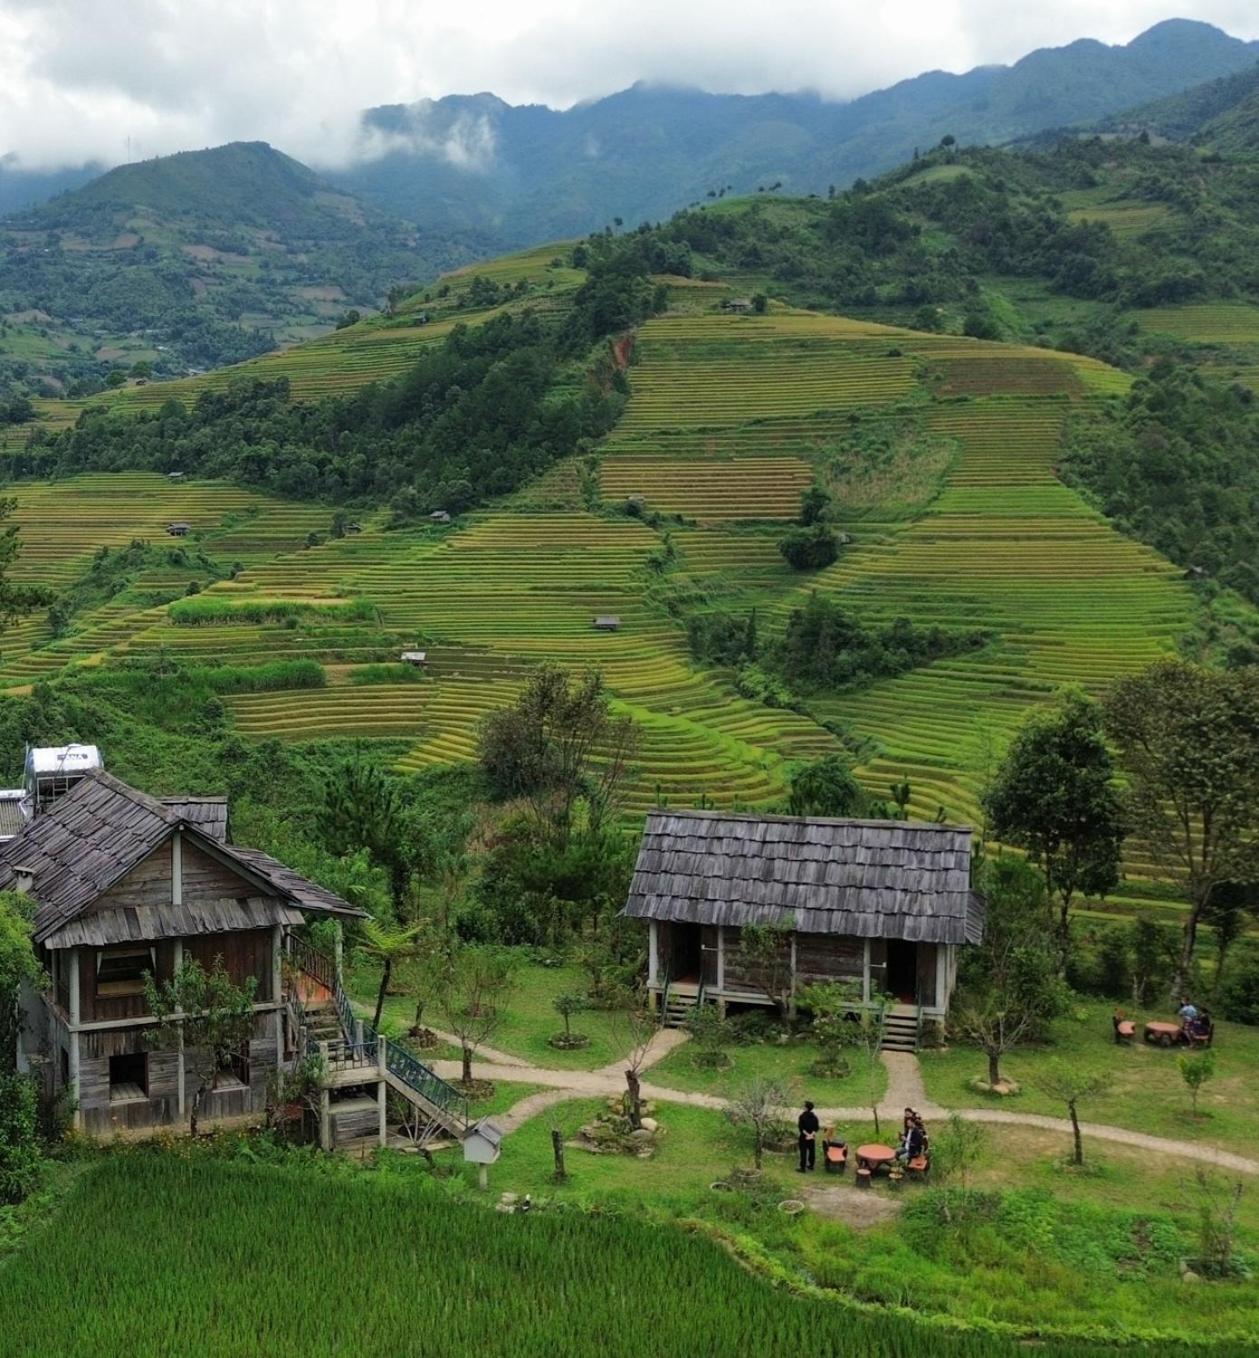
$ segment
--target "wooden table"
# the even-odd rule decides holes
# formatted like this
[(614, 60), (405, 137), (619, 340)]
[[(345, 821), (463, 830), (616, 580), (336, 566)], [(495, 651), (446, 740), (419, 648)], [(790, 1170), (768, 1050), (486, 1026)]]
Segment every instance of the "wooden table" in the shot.
[(857, 1148), (857, 1153), (858, 1166), (867, 1168), (873, 1173), (895, 1161), (895, 1150), (885, 1145), (875, 1143), (863, 1145)]
[(1148, 1021), (1143, 1028), (1146, 1042), (1155, 1042), (1163, 1046), (1171, 1046), (1179, 1039), (1181, 1032), (1181, 1026), (1177, 1023), (1157, 1021)]

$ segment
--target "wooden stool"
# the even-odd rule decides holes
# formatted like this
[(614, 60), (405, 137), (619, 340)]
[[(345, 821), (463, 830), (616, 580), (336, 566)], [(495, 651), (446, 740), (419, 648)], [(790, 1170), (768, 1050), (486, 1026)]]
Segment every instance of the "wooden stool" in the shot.
[(856, 1172), (856, 1183), (859, 1188), (869, 1189), (872, 1176), (869, 1168), (862, 1166)]

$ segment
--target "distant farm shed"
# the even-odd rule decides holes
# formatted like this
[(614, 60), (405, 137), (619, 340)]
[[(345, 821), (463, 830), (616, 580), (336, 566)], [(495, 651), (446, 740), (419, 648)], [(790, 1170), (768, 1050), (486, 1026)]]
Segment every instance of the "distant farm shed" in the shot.
[(982, 941), (985, 902), (971, 887), (971, 831), (964, 827), (896, 821), (798, 818), (713, 812), (658, 810), (648, 816), (624, 915), (649, 921), (649, 987), (672, 998), (701, 992), (718, 1002), (769, 1003), (754, 961), (741, 951), (741, 930), (750, 924), (781, 927), (790, 953), (791, 991), (815, 981), (844, 980), (859, 988), (863, 1000), (889, 992), (905, 1020), (944, 1017), (956, 979), (957, 948)]
[(170, 535), (176, 537), (186, 537), (191, 530), (191, 524), (181, 521), (176, 521), (168, 524), (166, 532)]
[(725, 299), (721, 304), (724, 311), (733, 312), (749, 312), (753, 310), (753, 303), (751, 298), (741, 297)]
[(611, 615), (597, 615), (592, 620), (592, 627), (596, 630), (614, 632), (620, 628), (621, 622), (619, 616)]
[(400, 662), (422, 668), (427, 665), (427, 652), (420, 650), (403, 651), (400, 656)]
[(449, 512), (442, 510), (438, 510), (429, 514), (429, 521), (440, 524), (450, 524), (452, 517)]

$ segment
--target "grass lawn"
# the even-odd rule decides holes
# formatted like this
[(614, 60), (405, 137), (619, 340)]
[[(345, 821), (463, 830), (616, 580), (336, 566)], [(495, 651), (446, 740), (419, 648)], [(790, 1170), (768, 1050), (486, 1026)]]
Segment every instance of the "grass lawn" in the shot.
[[(591, 1038), (588, 1047), (564, 1052), (549, 1045), (549, 1039), (563, 1031), (563, 1020), (553, 1007), (553, 999), (564, 993), (584, 994), (588, 985), (585, 974), (573, 966), (545, 967), (523, 961), (515, 973), (515, 986), (506, 1004), (502, 1021), (487, 1045), (546, 1069), (594, 1070), (619, 1059), (626, 1049), (615, 1030), (616, 1015), (604, 1010), (585, 1010), (572, 1016), (572, 1029)], [(366, 1007), (369, 1014), (374, 1010), (379, 970), (363, 963), (346, 969), (347, 990), (356, 1002)], [(413, 1023), (414, 1001), (405, 996), (389, 996), (386, 1000), (382, 1023), (385, 1031), (405, 1032)], [(446, 1027), (436, 1006), (425, 1008), (424, 1023), (437, 1028)], [(458, 1059), (458, 1049), (448, 1047), (425, 1053), (435, 1059)]]
[(505, 1112), (521, 1100), (538, 1091), (544, 1087), (532, 1084), (500, 1081), (495, 1083), (494, 1092), (485, 1098), (470, 1101), (469, 1110), (474, 1119)]
[[(1047, 1323), (1114, 1336), (1125, 1332), (1250, 1337), (1259, 1323), (1259, 1291), (1249, 1282), (1199, 1285), (1180, 1281), (1178, 1259), (1193, 1250), (1198, 1191), (1184, 1164), (1153, 1161), (1136, 1149), (1086, 1141), (1086, 1167), (1066, 1168), (1067, 1137), (1034, 1129), (990, 1127), (972, 1187), (980, 1192), (967, 1224), (946, 1223), (930, 1204), (939, 1200), (915, 1184), (895, 1192), (880, 1180), (868, 1191), (856, 1189), (852, 1175), (797, 1177), (791, 1154), (767, 1155), (765, 1190), (758, 1195), (713, 1192), (708, 1185), (751, 1159), (748, 1138), (712, 1111), (667, 1105), (658, 1111), (666, 1131), (652, 1160), (567, 1150), (568, 1184), (553, 1185), (550, 1130), (559, 1126), (568, 1136), (600, 1109), (600, 1100), (566, 1102), (528, 1123), (504, 1143), (502, 1159), (491, 1171), (489, 1200), (506, 1191), (531, 1194), (542, 1212), (552, 1203), (575, 1203), (600, 1212), (622, 1210), (669, 1220), (694, 1217), (756, 1242), (794, 1272), (863, 1299), (910, 1306), (920, 1311), (1003, 1320), (1031, 1329)], [(1259, 1246), (1259, 1195), (1243, 1197), (1238, 1219), (1240, 1247), (1253, 1258)], [(778, 1211), (777, 1202), (796, 1196), (803, 1185), (824, 1191), (829, 1203), (793, 1219)], [(854, 1143), (874, 1137), (872, 1123), (844, 1129)], [(475, 1170), (460, 1168), (467, 1189), (475, 1184)]]
[(810, 1099), (820, 1107), (866, 1106), (873, 1098), (882, 1098), (887, 1082), (886, 1068), (876, 1060), (873, 1071), (866, 1053), (852, 1049), (847, 1055), (853, 1073), (842, 1079), (821, 1079), (809, 1073), (818, 1056), (818, 1049), (813, 1043), (794, 1041), (784, 1046), (768, 1042), (729, 1047), (730, 1067), (722, 1071), (696, 1067), (694, 1047), (688, 1042), (645, 1073), (648, 1082), (681, 1090), (702, 1092), (726, 1097), (752, 1077), (771, 1077), (784, 1083), (794, 1099)]
[(1145, 1044), (1140, 1037), (1145, 1018), (1169, 1019), (1166, 1010), (1128, 1015), (1136, 1020), (1138, 1039), (1130, 1046), (1114, 1044), (1111, 1021), (1114, 1005), (1103, 1001), (1079, 1000), (1052, 1028), (1052, 1044), (1016, 1049), (1002, 1063), (1002, 1073), (1020, 1082), (1024, 1092), (1010, 1099), (990, 1099), (967, 1086), (973, 1076), (986, 1074), (985, 1057), (974, 1048), (958, 1045), (943, 1051), (923, 1051), (920, 1060), (927, 1091), (933, 1100), (947, 1107), (1001, 1106), (1013, 1111), (1066, 1116), (1062, 1105), (1036, 1088), (1037, 1074), (1057, 1060), (1076, 1070), (1104, 1073), (1112, 1080), (1108, 1091), (1080, 1107), (1081, 1119), (1120, 1126), (1178, 1140), (1214, 1145), (1259, 1159), (1259, 1142), (1255, 1130), (1259, 1117), (1259, 1028), (1217, 1022), (1215, 1044), (1217, 1072), (1200, 1092), (1198, 1119), (1190, 1114), (1190, 1096), (1178, 1068), (1178, 1049), (1167, 1050)]

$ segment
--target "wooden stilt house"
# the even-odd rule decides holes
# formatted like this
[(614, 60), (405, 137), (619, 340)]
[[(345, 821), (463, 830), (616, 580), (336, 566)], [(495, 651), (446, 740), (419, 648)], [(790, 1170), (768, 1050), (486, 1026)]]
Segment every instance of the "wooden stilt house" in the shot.
[(905, 822), (798, 818), (713, 812), (659, 810), (649, 814), (624, 915), (646, 921), (649, 933), (649, 986), (676, 1021), (702, 999), (725, 1006), (771, 1004), (762, 965), (744, 953), (740, 932), (748, 925), (774, 925), (782, 929), (783, 963), (792, 995), (812, 981), (847, 980), (865, 1003), (878, 994), (894, 997), (888, 1029), (894, 1045), (915, 1045), (922, 1020), (945, 1017), (956, 980), (958, 950), (982, 940), (984, 904), (971, 885), (971, 831), (965, 827)]

